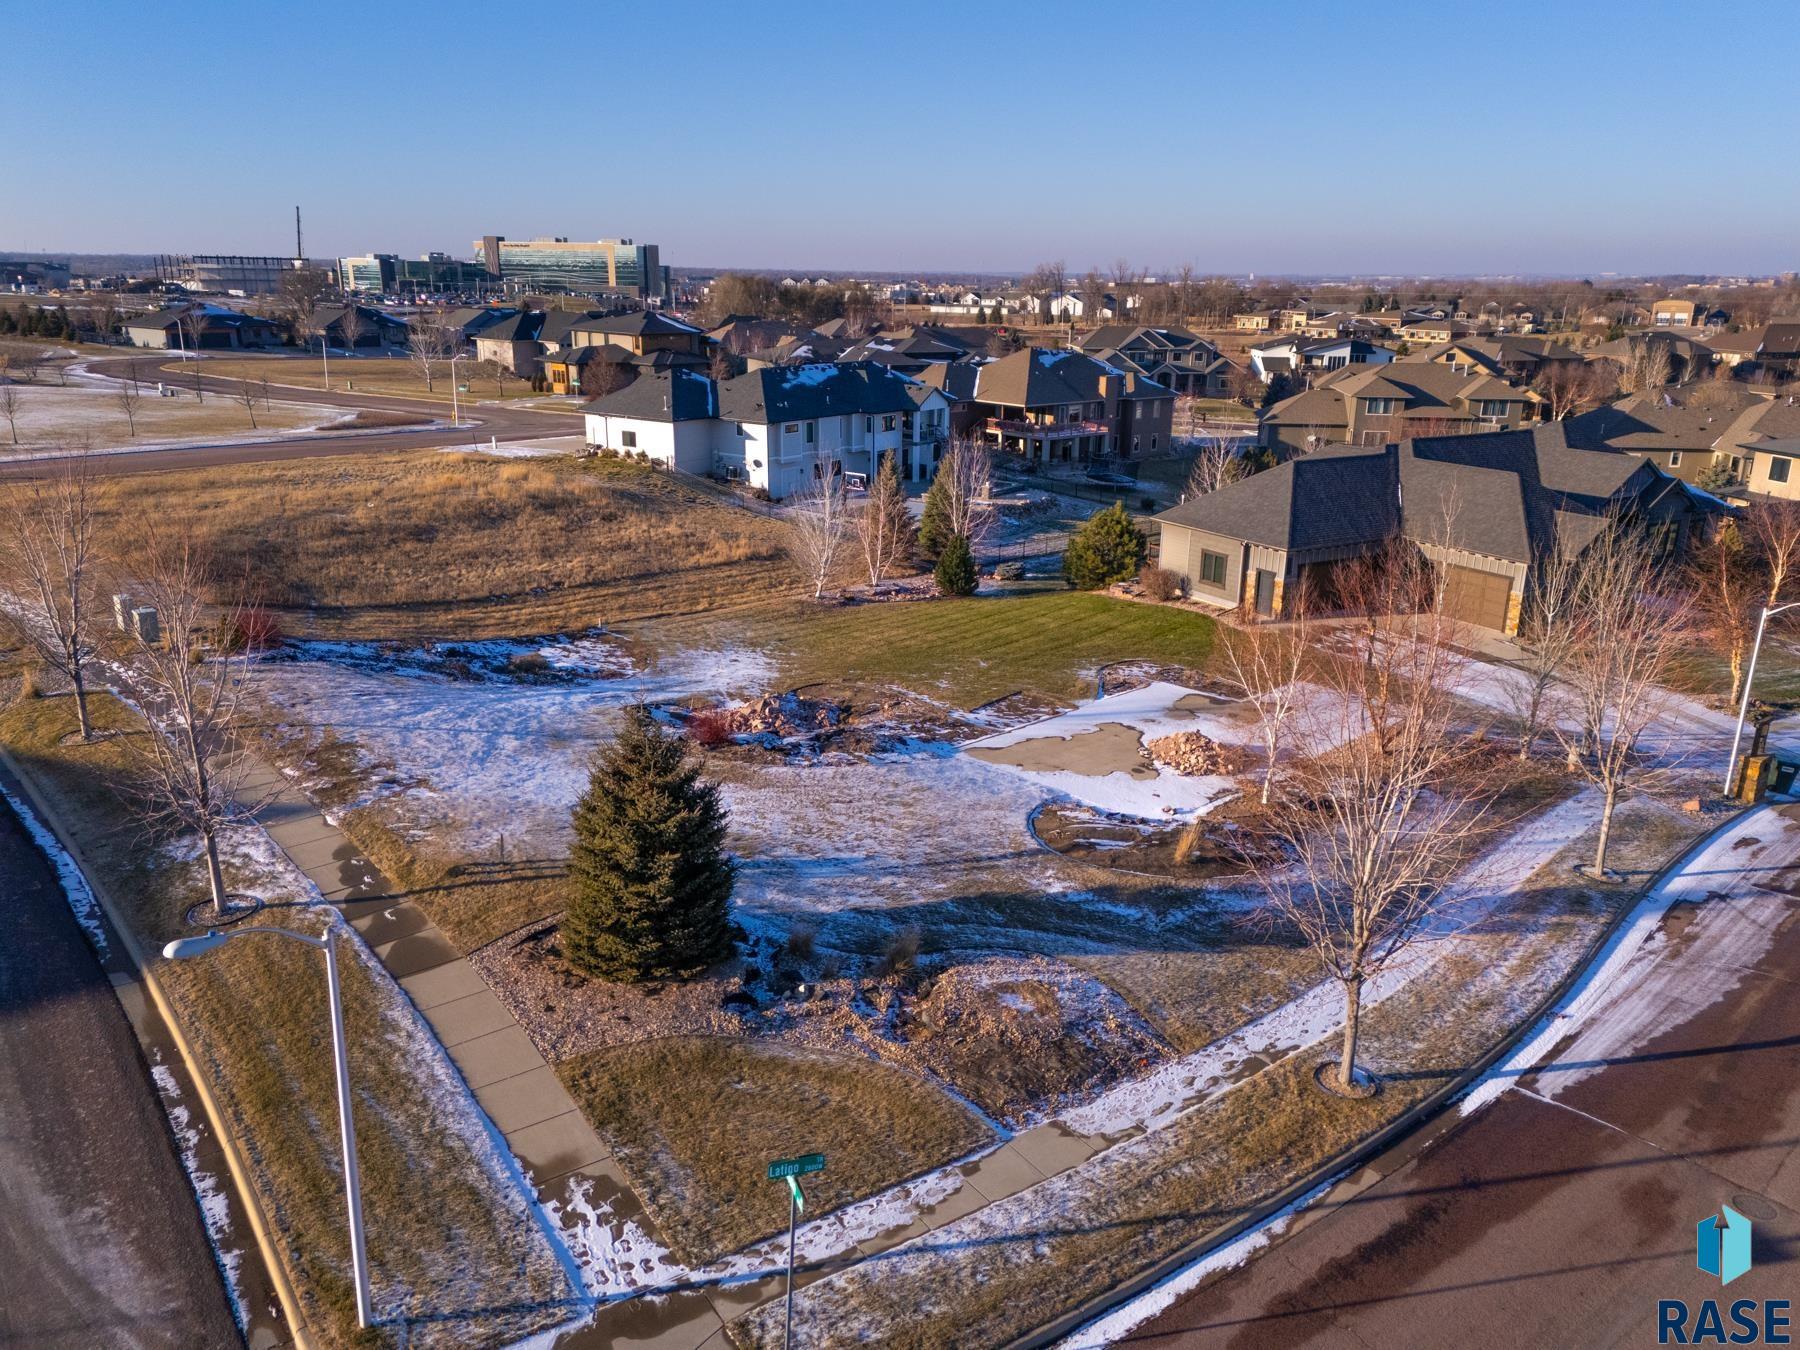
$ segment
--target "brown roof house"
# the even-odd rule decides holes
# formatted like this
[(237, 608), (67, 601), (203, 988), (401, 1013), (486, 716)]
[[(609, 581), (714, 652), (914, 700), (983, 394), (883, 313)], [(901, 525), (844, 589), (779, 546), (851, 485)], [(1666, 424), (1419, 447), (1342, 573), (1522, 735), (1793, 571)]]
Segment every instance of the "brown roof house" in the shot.
[(1280, 455), (1299, 454), (1331, 444), (1379, 445), (1407, 437), (1516, 428), (1541, 420), (1548, 412), (1543, 397), (1486, 371), (1466, 371), (1438, 363), (1395, 361), (1382, 366), (1350, 365), (1318, 379), (1312, 388), (1276, 403), (1262, 414), (1258, 443)]
[(1579, 449), (1568, 445), (1560, 422), (1515, 431), (1415, 439), (1379, 446), (1338, 446), (1298, 458), (1186, 502), (1156, 517), (1161, 528), (1160, 563), (1186, 577), (1192, 598), (1224, 608), (1246, 608), (1269, 618), (1282, 615), (1284, 603), (1301, 582), (1329, 604), (1335, 567), (1404, 539), (1418, 547), (1437, 569), (1445, 612), (1462, 622), (1510, 635), (1515, 633), (1540, 560), (1559, 550), (1578, 550), (1590, 542), (1611, 512), (1660, 531), (1677, 551), (1684, 548), (1691, 523), (1723, 508), (1714, 498), (1694, 492), (1641, 458), (1612, 451)]
[(1184, 329), (1110, 324), (1094, 330), (1073, 344), (1076, 348), (1101, 361), (1152, 380), (1179, 395), (1218, 398), (1228, 397), (1233, 362), (1222, 356), (1215, 345)]

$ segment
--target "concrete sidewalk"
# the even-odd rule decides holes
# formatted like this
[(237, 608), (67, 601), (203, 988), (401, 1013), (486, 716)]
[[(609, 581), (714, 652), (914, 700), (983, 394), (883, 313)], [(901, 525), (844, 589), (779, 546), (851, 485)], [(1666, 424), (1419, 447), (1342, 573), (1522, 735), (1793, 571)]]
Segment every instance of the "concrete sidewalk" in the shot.
[[(455, 1062), (478, 1102), (527, 1172), (541, 1203), (555, 1202), (571, 1235), (580, 1224), (580, 1208), (605, 1204), (618, 1222), (635, 1222), (652, 1241), (661, 1242), (629, 1180), (512, 1014), (419, 907), (398, 894), (376, 866), (297, 789), (265, 761), (252, 756), (238, 796), (293, 862), (345, 916), (403, 988)], [(853, 1244), (836, 1257), (803, 1265), (795, 1275), (798, 1288), (1028, 1188), (1108, 1148), (1117, 1139), (1078, 1135), (1052, 1122), (1021, 1134), (963, 1167), (960, 1188), (911, 1223)], [(601, 1305), (590, 1323), (559, 1338), (558, 1350), (586, 1350), (623, 1344), (659, 1350), (727, 1347), (724, 1323), (784, 1293), (785, 1273), (774, 1269), (767, 1277), (696, 1286)], [(570, 1204), (585, 1191), (586, 1206)]]

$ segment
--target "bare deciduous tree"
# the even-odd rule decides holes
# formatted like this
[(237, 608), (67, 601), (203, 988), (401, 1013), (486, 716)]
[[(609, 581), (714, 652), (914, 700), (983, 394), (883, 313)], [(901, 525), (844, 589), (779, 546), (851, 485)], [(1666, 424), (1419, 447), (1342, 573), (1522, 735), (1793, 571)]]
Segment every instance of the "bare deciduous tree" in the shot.
[(1260, 801), (1266, 806), (1270, 801), (1278, 758), (1304, 694), (1301, 678), (1307, 644), (1306, 597), (1296, 595), (1291, 611), (1292, 622), (1281, 626), (1254, 621), (1245, 629), (1222, 630), (1226, 659), (1233, 676), (1257, 714), (1257, 734), (1265, 755)]
[(353, 355), (361, 337), (369, 331), (369, 326), (359, 306), (352, 302), (345, 305), (338, 321), (340, 339), (347, 353)]
[(1239, 458), (1236, 441), (1228, 435), (1213, 433), (1201, 436), (1198, 442), (1199, 448), (1189, 472), (1185, 495), (1192, 497), (1202, 496), (1215, 491), (1238, 477)]
[(1771, 607), (1779, 604), (1800, 563), (1800, 501), (1785, 498), (1759, 497), (1745, 507), (1741, 516), (1742, 526), (1766, 569), (1767, 597), (1764, 603)]
[(1533, 588), (1524, 609), (1516, 639), (1523, 653), (1516, 664), (1524, 678), (1512, 688), (1514, 709), (1520, 720), (1519, 760), (1528, 759), (1546, 718), (1556, 721), (1560, 713), (1556, 690), (1580, 632), (1574, 610), (1579, 567), (1577, 556), (1566, 549), (1555, 549), (1542, 557), (1534, 571)]
[(844, 479), (834, 459), (822, 452), (812, 464), (812, 477), (791, 500), (788, 552), (795, 569), (816, 599), (821, 597), (839, 560), (850, 524)]
[(16, 419), (21, 407), (21, 394), (17, 385), (9, 378), (0, 377), (0, 416), (4, 416), (8, 422), (12, 443), (15, 447), (20, 443), (16, 426)]
[(1735, 707), (1742, 691), (1746, 660), (1766, 591), (1766, 571), (1735, 521), (1725, 520), (1708, 536), (1696, 539), (1690, 548), (1685, 571), (1692, 591), (1694, 617), (1698, 627), (1709, 637), (1714, 648), (1725, 655), (1730, 677), (1728, 703)]
[(136, 761), (139, 795), (146, 818), (157, 829), (192, 832), (201, 842), (213, 903), (221, 913), (230, 907), (220, 864), (219, 833), (237, 811), (242, 759), (236, 744), (249, 652), (230, 650), (214, 641), (215, 635), (240, 631), (240, 610), (233, 602), (216, 608), (205, 601), (218, 579), (211, 560), (190, 536), (167, 538), (152, 534), (133, 586), (139, 599), (157, 612), (160, 640), (136, 642), (130, 678), (151, 726), (145, 735), (128, 738)]
[(409, 337), (408, 359), (425, 383), (428, 393), (434, 392), (436, 369), (454, 354), (456, 342), (454, 334), (442, 326), (435, 315), (420, 315), (411, 326)]
[(256, 402), (258, 391), (257, 385), (248, 379), (239, 379), (235, 385), (234, 396), (244, 407), (249, 418), (251, 430), (257, 429)]
[(0, 513), (6, 543), (5, 580), (24, 610), (20, 627), (45, 662), (68, 679), (74, 695), (82, 740), (93, 739), (87, 704), (86, 664), (95, 647), (90, 635), (93, 585), (95, 490), (86, 452), (73, 455), (47, 477), (30, 480), (13, 490)]
[(878, 588), (883, 577), (907, 551), (912, 528), (904, 491), (892, 452), (885, 455), (871, 485), (856, 527), (861, 554), (871, 589)]
[(1683, 640), (1690, 599), (1661, 583), (1651, 541), (1640, 531), (1613, 520), (1582, 553), (1574, 597), (1579, 633), (1568, 662), (1568, 680), (1573, 692), (1574, 726), (1556, 726), (1571, 768), (1602, 789), (1604, 796), (1599, 836), (1591, 873), (1603, 877), (1615, 809), (1621, 792), (1639, 768), (1638, 742), (1672, 697), (1663, 685)]
[(947, 481), (948, 531), (949, 536), (962, 535), (968, 542), (973, 553), (978, 550), (993, 528), (995, 517), (991, 496), (992, 466), (990, 453), (984, 445), (969, 438), (958, 438), (951, 443), (937, 469), (936, 479)]
[(1446, 644), (1445, 621), (1429, 611), (1421, 616), (1381, 616), (1367, 642), (1355, 637), (1323, 663), (1323, 686), (1330, 692), (1307, 730), (1319, 753), (1296, 760), (1289, 770), (1296, 805), (1271, 816), (1268, 828), (1281, 851), (1251, 862), (1275, 918), (1300, 932), (1325, 974), (1342, 986), (1346, 1017), (1336, 1076), (1342, 1090), (1358, 1090), (1357, 1053), (1363, 988), (1429, 929), (1446, 908), (1445, 887), (1486, 824), (1493, 795), (1471, 739), (1457, 733), (1453, 696), (1455, 657)]
[(184, 314), (177, 319), (178, 330), (186, 334), (192, 367), (197, 404), (204, 404), (204, 392), (202, 383), (200, 358), (201, 340), (205, 325), (206, 310), (204, 305), (194, 303), (189, 305)]
[(129, 435), (135, 440), (135, 417), (142, 400), (141, 389), (135, 379), (127, 381), (120, 381), (114, 394), (114, 401), (121, 411), (127, 417)]

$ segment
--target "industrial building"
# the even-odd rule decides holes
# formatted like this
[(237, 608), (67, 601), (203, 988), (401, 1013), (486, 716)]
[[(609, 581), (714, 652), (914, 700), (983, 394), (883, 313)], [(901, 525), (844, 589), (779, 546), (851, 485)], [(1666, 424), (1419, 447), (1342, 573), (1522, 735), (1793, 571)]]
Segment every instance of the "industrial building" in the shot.
[(669, 294), (669, 271), (660, 262), (659, 246), (622, 239), (587, 242), (558, 237), (547, 239), (513, 240), (490, 234), (474, 244), (488, 276), (500, 282), (509, 292), (567, 293), (589, 295), (619, 295), (661, 303)]

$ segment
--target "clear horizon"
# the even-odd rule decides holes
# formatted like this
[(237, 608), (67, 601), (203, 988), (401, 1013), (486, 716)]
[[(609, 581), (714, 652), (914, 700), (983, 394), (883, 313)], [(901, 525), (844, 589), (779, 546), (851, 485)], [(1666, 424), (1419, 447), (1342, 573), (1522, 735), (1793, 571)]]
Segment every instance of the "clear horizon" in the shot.
[[(16, 25), (25, 56), (0, 96), (10, 136), (0, 167), (14, 189), (0, 212), (0, 252), (291, 254), (294, 204), (303, 206), (308, 255), (469, 253), (480, 234), (628, 237), (657, 244), (675, 267), (1015, 274), (1060, 257), (1074, 276), (1124, 260), (1165, 276), (1187, 263), (1203, 274), (1576, 277), (1779, 273), (1800, 265), (1800, 180), (1781, 153), (1800, 102), (1790, 71), (1800, 47), (1800, 9), (1740, 5), (1727, 29), (1715, 13), (1663, 4), (1516, 5), (1505, 12), (1396, 4), (1373, 14), (1310, 7), (1285, 18), (1150, 3), (1122, 16), (1065, 3), (880, 11), (856, 7), (605, 6), (558, 22), (558, 38), (464, 2), (399, 13), (338, 4), (189, 5), (177, 15), (112, 1), (76, 7), (93, 21)], [(1725, 81), (1747, 95), (1741, 127), (1717, 113)]]

